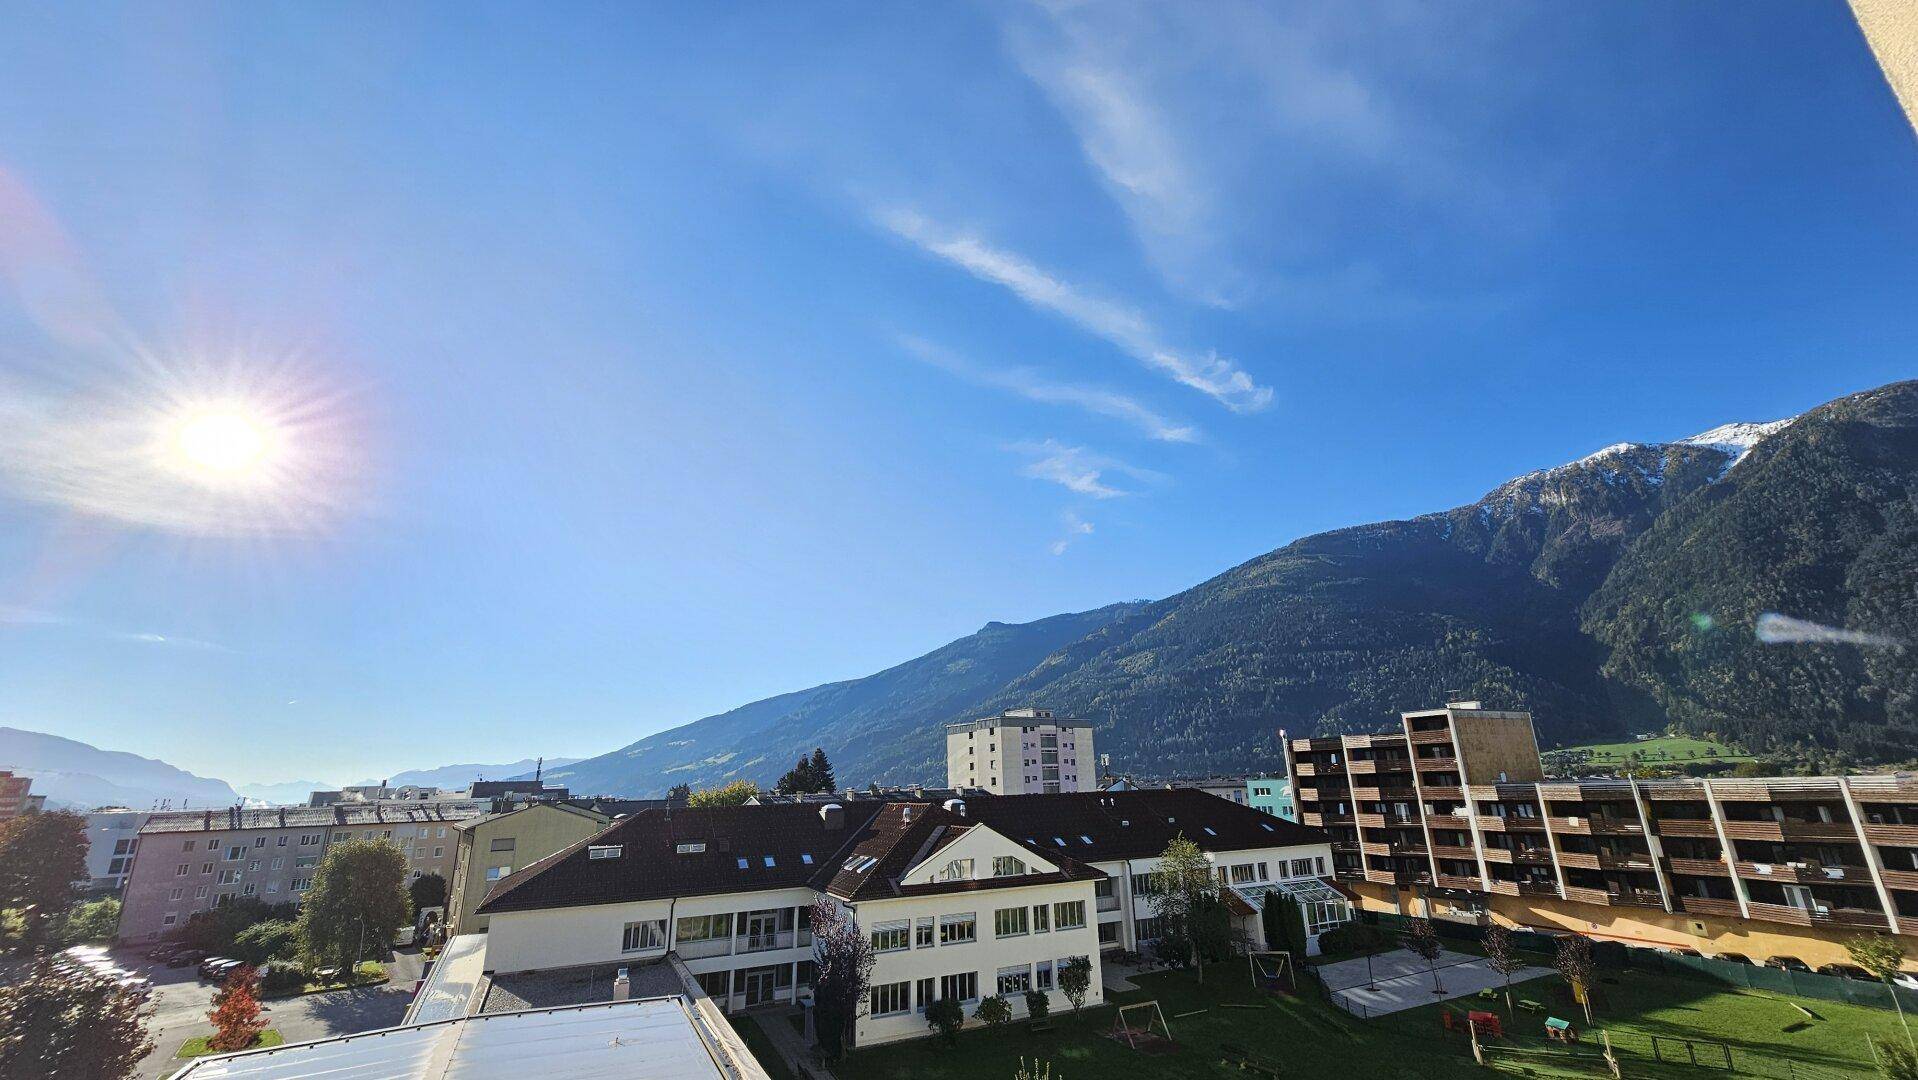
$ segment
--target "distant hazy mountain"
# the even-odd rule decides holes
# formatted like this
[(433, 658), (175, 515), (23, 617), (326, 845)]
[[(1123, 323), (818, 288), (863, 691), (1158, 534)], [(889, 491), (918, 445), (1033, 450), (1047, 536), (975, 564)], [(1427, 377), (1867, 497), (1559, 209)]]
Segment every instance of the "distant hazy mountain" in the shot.
[(32, 792), (47, 795), (50, 808), (87, 809), (104, 805), (122, 805), (144, 810), (166, 803), (175, 808), (223, 806), (239, 802), (240, 796), (224, 781), (200, 777), (160, 761), (123, 752), (103, 750), (69, 738), (0, 726), (0, 768), (33, 777)]
[[(1752, 750), (1811, 745), (1879, 762), (1918, 755), (1918, 431), (1918, 382), (1903, 382), (1833, 401), (1792, 420), (1726, 426), (1672, 443), (1617, 443), (1577, 461), (1522, 475), (1465, 507), (1305, 537), (1171, 597), (1013, 626), (998, 623), (883, 673), (780, 695), (669, 730), (548, 775), (592, 794), (657, 795), (676, 783), (703, 786), (743, 777), (768, 785), (803, 751), (823, 746), (843, 783), (944, 781), (940, 724), (1032, 704), (1092, 721), (1097, 748), (1123, 770), (1169, 773), (1268, 768), (1278, 762), (1276, 734), (1374, 730), (1457, 690), (1495, 707), (1530, 708), (1547, 742), (1663, 727), (1733, 737)], [(1788, 638), (1758, 632), (1770, 612), (1819, 625)]]
[[(391, 786), (428, 786), (450, 789), (461, 788), (478, 779), (503, 780), (531, 776), (538, 765), (537, 759), (529, 758), (515, 762), (494, 764), (477, 763), (449, 765), (437, 768), (402, 771), (385, 777), (363, 780), (362, 784), (376, 784), (384, 781)], [(545, 760), (546, 777), (551, 778), (554, 770), (579, 762), (580, 758), (550, 757)]]
[(298, 780), (279, 783), (257, 783), (234, 785), (237, 792), (249, 801), (272, 806), (305, 805), (313, 791), (337, 789), (339, 785), (320, 781), (305, 781)]

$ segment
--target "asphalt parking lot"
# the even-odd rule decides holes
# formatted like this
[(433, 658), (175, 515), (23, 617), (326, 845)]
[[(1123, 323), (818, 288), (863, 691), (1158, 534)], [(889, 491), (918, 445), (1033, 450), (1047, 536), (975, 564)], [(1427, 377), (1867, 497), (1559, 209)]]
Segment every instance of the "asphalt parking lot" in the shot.
[[(395, 980), (379, 986), (264, 1001), (268, 1026), (280, 1032), (289, 1043), (388, 1027), (399, 1024), (410, 1001), (420, 966), (416, 955), (403, 954), (388, 966)], [(154, 1014), (149, 1029), (156, 1045), (135, 1074), (142, 1080), (161, 1080), (188, 1063), (173, 1056), (186, 1039), (213, 1032), (206, 1018), (216, 986), (198, 979), (194, 967), (168, 968), (127, 950), (113, 950), (114, 961), (152, 978)]]

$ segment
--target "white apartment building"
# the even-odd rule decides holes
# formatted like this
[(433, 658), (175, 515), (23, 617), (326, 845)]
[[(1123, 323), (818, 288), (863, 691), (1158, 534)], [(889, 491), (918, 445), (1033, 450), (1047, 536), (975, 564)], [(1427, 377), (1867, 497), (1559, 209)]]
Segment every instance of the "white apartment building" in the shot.
[(123, 889), (130, 875), (139, 840), (139, 833), (150, 813), (115, 806), (89, 812), (85, 816), (88, 847), (86, 862), (88, 879), (86, 888), (91, 892), (118, 893)]
[(948, 787), (981, 789), (996, 795), (1094, 791), (1099, 778), (1091, 725), (1083, 720), (1055, 717), (1051, 711), (1029, 707), (1004, 710), (1000, 715), (949, 725), (947, 729)]
[(928, 1035), (923, 1010), (936, 999), (957, 998), (969, 1020), (982, 997), (1003, 993), (1017, 1017), (1025, 1014), (1025, 990), (1049, 992), (1055, 1011), (1069, 1006), (1058, 988), (1059, 971), (1080, 956), (1093, 968), (1087, 1004), (1100, 1002), (1100, 951), (1135, 947), (1152, 936), (1149, 898), (1157, 856), (1173, 836), (1185, 834), (1214, 855), (1233, 910), (1258, 945), (1258, 913), (1265, 893), (1290, 886), (1324, 895), (1307, 916), (1315, 931), (1344, 920), (1345, 902), (1311, 873), (1330, 862), (1324, 834), (1194, 791), (1064, 794), (927, 803), (792, 804), (642, 811), (498, 883), (477, 910), (489, 918), (484, 967), (493, 988), (610, 985), (614, 973), (664, 961), (684, 964), (713, 1001), (728, 1012), (804, 1000), (814, 976), (809, 908), (822, 897), (842, 906), (870, 936), (876, 953), (868, 1011), (856, 1021), (855, 1042), (861, 1046)]

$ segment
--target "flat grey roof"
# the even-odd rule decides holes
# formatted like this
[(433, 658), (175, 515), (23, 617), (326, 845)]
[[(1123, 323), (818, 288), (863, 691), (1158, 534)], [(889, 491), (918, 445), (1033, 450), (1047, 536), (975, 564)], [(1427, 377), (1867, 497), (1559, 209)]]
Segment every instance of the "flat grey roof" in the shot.
[(724, 1080), (727, 1076), (682, 999), (674, 997), (476, 1016), (199, 1059), (174, 1074), (173, 1080), (362, 1080), (527, 1080), (579, 1080), (612, 1076), (643, 1080)]

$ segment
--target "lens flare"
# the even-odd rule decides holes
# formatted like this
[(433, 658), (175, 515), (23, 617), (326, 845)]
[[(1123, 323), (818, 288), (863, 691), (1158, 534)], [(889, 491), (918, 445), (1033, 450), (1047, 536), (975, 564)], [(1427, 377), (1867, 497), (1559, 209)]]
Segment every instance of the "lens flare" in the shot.
[(229, 404), (192, 410), (166, 424), (163, 438), (167, 464), (185, 475), (212, 484), (242, 484), (263, 479), (281, 455), (283, 435), (257, 410), (243, 404)]

